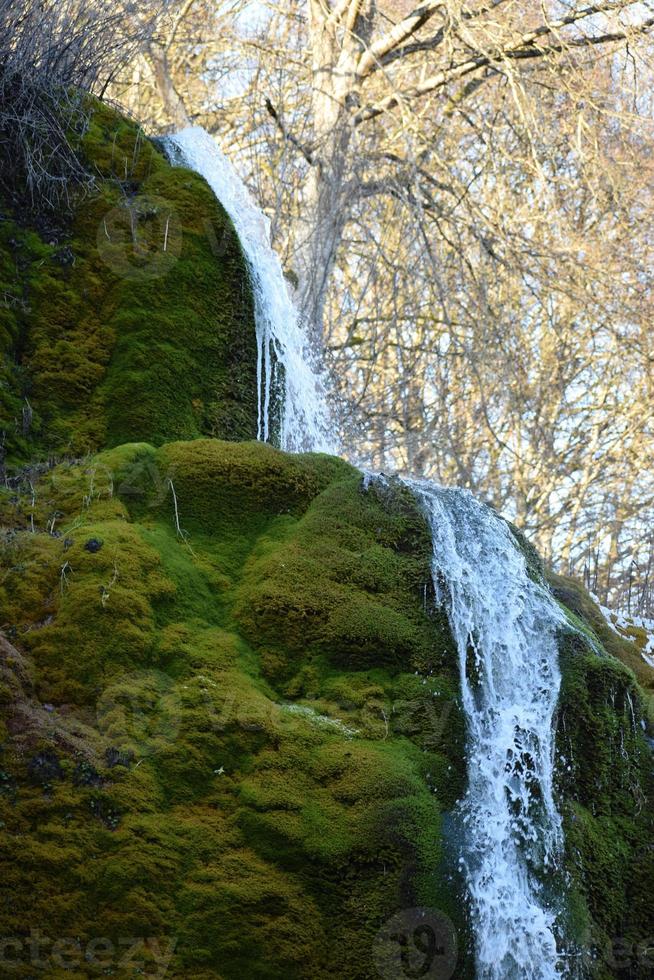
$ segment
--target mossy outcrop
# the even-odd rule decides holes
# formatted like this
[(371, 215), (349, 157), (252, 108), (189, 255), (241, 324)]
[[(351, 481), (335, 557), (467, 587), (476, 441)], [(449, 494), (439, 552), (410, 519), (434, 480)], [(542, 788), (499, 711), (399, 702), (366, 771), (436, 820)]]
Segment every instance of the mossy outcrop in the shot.
[[(118, 959), (124, 937), (140, 937), (139, 968), (181, 977), (376, 977), (373, 953), (376, 931), (399, 909), (424, 906), (441, 910), (455, 920), (462, 950), (455, 977), (471, 975), (464, 895), (456, 871), (453, 814), (465, 784), (464, 738), (455, 655), (449, 631), (429, 592), (430, 536), (410, 496), (392, 484), (363, 488), (361, 473), (327, 455), (289, 456), (262, 444), (199, 440), (162, 445), (131, 444), (26, 476), (0, 495), (3, 538), (1, 693), (3, 712), (0, 806), (3, 872), (10, 896), (0, 910), (0, 931), (16, 941), (9, 959), (13, 975), (30, 977), (32, 932), (37, 929), (52, 976), (138, 975)], [(651, 759), (642, 726), (642, 691), (629, 667), (604, 651), (594, 633), (602, 629), (582, 590), (554, 579), (557, 593), (586, 618), (562, 638), (563, 689), (559, 714), (559, 791), (566, 831), (568, 930), (588, 976), (610, 977), (617, 936), (630, 945), (633, 977), (647, 976), (635, 951), (648, 924), (651, 865)], [(59, 973), (55, 937), (70, 943)]]
[(654, 673), (630, 643), (611, 630), (598, 607), (578, 582), (561, 576), (548, 575), (555, 596), (565, 605), (573, 628), (560, 639), (560, 656), (563, 682), (558, 710), (557, 749), (558, 789), (563, 820), (569, 885), (567, 899), (572, 956), (584, 976), (606, 980), (617, 975), (642, 980), (652, 975), (654, 956), (652, 949), (654, 918), (651, 888), (654, 875), (654, 788), (651, 728), (651, 701), (654, 688)]
[[(14, 975), (29, 976), (29, 928), (50, 938), (69, 937), (84, 951), (99, 936), (118, 947), (123, 936), (155, 937), (162, 951), (175, 941), (168, 975), (194, 977), (373, 977), (372, 946), (377, 929), (399, 908), (423, 905), (442, 908), (462, 923), (444, 827), (463, 787), (463, 722), (458, 702), (455, 660), (446, 626), (425, 596), (431, 543), (411, 499), (395, 488), (363, 491), (360, 473), (330, 456), (288, 456), (262, 444), (199, 440), (156, 447), (140, 443), (111, 450), (81, 464), (64, 464), (3, 493), (2, 587), (4, 739), (2, 765), (3, 874), (10, 891), (0, 913), (0, 932), (20, 940)], [(96, 956), (65, 976), (101, 976), (108, 957)]]
[(78, 153), (96, 179), (94, 192), (77, 201), (70, 215), (47, 219), (0, 205), (0, 440), (7, 467), (40, 457), (77, 455), (139, 438), (158, 444), (170, 439), (211, 435), (226, 439), (246, 439), (256, 436), (256, 353), (252, 303), (244, 260), (231, 222), (204, 181), (192, 172), (170, 166), (162, 152), (133, 124), (105, 105), (97, 105), (85, 132), (79, 139)]

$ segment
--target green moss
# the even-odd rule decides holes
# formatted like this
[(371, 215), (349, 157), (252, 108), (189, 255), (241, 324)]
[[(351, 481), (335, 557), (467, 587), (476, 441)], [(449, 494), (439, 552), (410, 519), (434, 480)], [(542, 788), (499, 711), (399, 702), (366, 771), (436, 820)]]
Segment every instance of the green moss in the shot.
[(229, 439), (251, 438), (256, 432), (256, 352), (251, 298), (244, 261), (232, 224), (205, 182), (193, 173), (171, 166), (137, 126), (105, 106), (97, 105), (79, 151), (97, 176), (95, 192), (79, 201), (65, 229), (38, 231), (20, 227), (18, 218), (7, 211), (0, 223), (0, 343), (4, 364), (0, 382), (0, 421), (10, 465), (50, 453), (75, 455), (140, 438), (155, 443), (207, 434)]
[(289, 674), (308, 665), (345, 668), (349, 671), (384, 666), (397, 670), (404, 665), (423, 672), (438, 669), (444, 661), (454, 663), (453, 650), (443, 620), (435, 613), (436, 628), (441, 630), (441, 643), (434, 643), (434, 628), (418, 605), (429, 578), (430, 545), (427, 530), (408, 499), (399, 491), (387, 500), (380, 514), (380, 501), (374, 492), (362, 492), (357, 473), (331, 486), (312, 503), (299, 523), (281, 537), (264, 537), (249, 556), (234, 612), (247, 637), (260, 648), (265, 671), (269, 676), (288, 682)]
[[(0, 928), (26, 941), (24, 922), (36, 922), (46, 936), (76, 936), (84, 947), (96, 937), (154, 936), (165, 951), (174, 937), (171, 975), (201, 977), (374, 977), (373, 939), (383, 922), (400, 909), (423, 905), (443, 910), (455, 921), (463, 951), (455, 976), (471, 976), (469, 925), (455, 860), (461, 832), (455, 807), (465, 788), (464, 726), (458, 693), (457, 659), (443, 614), (431, 609), (429, 533), (410, 496), (394, 485), (363, 490), (360, 473), (330, 456), (289, 456), (262, 444), (198, 439), (161, 446), (136, 442), (58, 466), (35, 468), (0, 492), (2, 623), (16, 650), (3, 661), (0, 689), (4, 734), (0, 812), (6, 831), (3, 856), (14, 899), (0, 914)], [(562, 690), (558, 718), (558, 792), (566, 832), (567, 932), (585, 951), (596, 950), (585, 971), (595, 977), (612, 976), (610, 942), (619, 935), (634, 948), (648, 929), (651, 872), (651, 758), (643, 729), (643, 693), (628, 663), (632, 648), (604, 629), (602, 616), (575, 583), (551, 580), (575, 625), (561, 637)], [(84, 963), (85, 976), (103, 975), (106, 963)], [(153, 963), (159, 947), (145, 951)]]
[[(451, 813), (463, 788), (463, 730), (452, 644), (443, 621), (424, 610), (430, 537), (410, 498), (400, 492), (363, 492), (357, 470), (328, 456), (287, 456), (265, 445), (198, 440), (156, 448), (139, 442), (35, 474), (0, 494), (0, 522), (13, 530), (3, 539), (0, 601), (5, 628), (30, 661), (31, 683), (6, 680), (4, 766), (11, 792), (0, 796), (0, 817), (6, 825), (2, 859), (13, 898), (0, 912), (0, 929), (27, 942), (25, 923), (36, 923), (45, 936), (73, 936), (83, 949), (99, 935), (118, 945), (121, 936), (155, 937), (164, 950), (176, 939), (170, 975), (201, 977), (374, 977), (372, 946), (377, 930), (397, 909), (424, 904), (447, 910), (465, 930), (448, 842)], [(106, 962), (79, 962), (83, 976), (102, 976)]]
[(635, 645), (617, 634), (607, 623), (600, 609), (580, 583), (571, 578), (548, 572), (548, 582), (556, 598), (568, 609), (581, 619), (607, 653), (619, 660), (633, 671), (641, 687), (654, 693), (654, 671), (644, 661)]
[(555, 594), (581, 617), (594, 642), (591, 646), (582, 632), (570, 631), (561, 640), (562, 687), (557, 731), (558, 779), (566, 842), (566, 865), (570, 875), (569, 932), (584, 952), (585, 975), (600, 978), (615, 976), (615, 943), (627, 945), (630, 975), (636, 978), (650, 976), (650, 965), (636, 948), (651, 934), (651, 883), (654, 828), (652, 802), (654, 793), (651, 750), (646, 738), (645, 694), (631, 668), (633, 650), (607, 627), (600, 612), (578, 583), (554, 577)]
[[(454, 814), (465, 785), (464, 726), (458, 695), (457, 660), (449, 632), (428, 588), (431, 540), (410, 496), (394, 485), (364, 491), (358, 471), (328, 456), (288, 456), (266, 445), (198, 439), (161, 446), (135, 442), (59, 466), (35, 468), (0, 492), (1, 554), (0, 604), (4, 631), (25, 656), (11, 652), (0, 675), (3, 745), (0, 809), (12, 902), (0, 915), (5, 934), (25, 938), (24, 922), (36, 922), (47, 936), (75, 936), (85, 945), (100, 933), (116, 944), (122, 935), (156, 936), (165, 950), (174, 936), (172, 975), (210, 977), (373, 977), (372, 945), (379, 926), (399, 909), (424, 905), (443, 910), (455, 921), (463, 951), (456, 976), (471, 975), (469, 928), (455, 860), (461, 829)], [(567, 932), (585, 950), (596, 950), (585, 971), (595, 977), (611, 976), (611, 939), (619, 935), (634, 948), (648, 932), (651, 873), (651, 758), (643, 729), (644, 693), (629, 665), (633, 648), (605, 628), (600, 612), (574, 582), (551, 579), (575, 626), (561, 636), (562, 690), (558, 718), (558, 792), (566, 832)], [(93, 962), (83, 975), (102, 975), (105, 966)], [(36, 903), (29, 881), (40, 883)]]

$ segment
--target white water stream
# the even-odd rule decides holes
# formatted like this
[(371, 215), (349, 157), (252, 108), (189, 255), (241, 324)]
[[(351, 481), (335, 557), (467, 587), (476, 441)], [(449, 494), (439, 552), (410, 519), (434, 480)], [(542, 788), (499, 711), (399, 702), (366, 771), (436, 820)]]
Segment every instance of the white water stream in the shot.
[(247, 189), (212, 137), (202, 127), (190, 127), (168, 138), (167, 146), (173, 161), (202, 175), (232, 220), (247, 262), (254, 296), (257, 346), (258, 420), (258, 439), (271, 442), (276, 399), (282, 391), (283, 404), (280, 421), (279, 444), (282, 449), (295, 452), (306, 451), (337, 453), (339, 448), (326, 400), (323, 377), (298, 318), (278, 256), (271, 246), (269, 221), (252, 199)]
[[(530, 578), (523, 555), (505, 522), (466, 491), (442, 488), (422, 481), (406, 480), (430, 525), (433, 544), (433, 580), (437, 598), (446, 610), (458, 651), (463, 705), (467, 722), (468, 787), (462, 804), (465, 844), (460, 855), (471, 903), (479, 980), (553, 980), (562, 974), (555, 936), (556, 909), (550, 907), (542, 881), (558, 864), (562, 847), (561, 821), (553, 799), (554, 718), (560, 683), (556, 635), (563, 618), (547, 589)], [(279, 259), (269, 244), (269, 224), (212, 138), (202, 129), (191, 127), (169, 139), (177, 161), (201, 173), (232, 218), (247, 259), (254, 292), (258, 349), (259, 439), (270, 441), (275, 397), (283, 397), (280, 443), (283, 449), (337, 452), (320, 372), (316, 368), (288, 291)], [(276, 371), (282, 366), (281, 386), (276, 384)]]
[(560, 684), (557, 632), (565, 619), (545, 586), (530, 579), (524, 555), (503, 519), (465, 490), (442, 488), (426, 482), (407, 480), (430, 525), (433, 546), (432, 575), (437, 600), (446, 610), (458, 652), (463, 705), (467, 724), (468, 787), (462, 805), (465, 844), (461, 859), (472, 907), (478, 976), (487, 980), (552, 980), (562, 975), (554, 932), (557, 909), (549, 907), (541, 879), (557, 869), (563, 847), (561, 821), (553, 799), (554, 751), (554, 719)]

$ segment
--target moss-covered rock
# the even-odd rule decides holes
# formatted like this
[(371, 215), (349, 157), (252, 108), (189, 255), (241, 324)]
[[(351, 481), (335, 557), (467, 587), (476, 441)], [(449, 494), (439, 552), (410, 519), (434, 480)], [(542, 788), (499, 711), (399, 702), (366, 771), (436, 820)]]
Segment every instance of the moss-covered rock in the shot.
[[(2, 858), (8, 898), (0, 909), (0, 931), (20, 942), (14, 975), (28, 977), (30, 928), (49, 938), (70, 937), (84, 953), (100, 937), (117, 950), (123, 937), (141, 937), (151, 944), (138, 955), (152, 964), (174, 944), (169, 975), (184, 977), (374, 977), (373, 942), (379, 927), (400, 908), (424, 905), (443, 909), (466, 928), (448, 845), (452, 811), (464, 785), (463, 724), (457, 694), (456, 662), (446, 626), (426, 596), (430, 537), (410, 498), (395, 489), (364, 492), (359, 472), (332, 457), (285, 455), (265, 445), (199, 440), (162, 446), (134, 444), (44, 472), (1, 494), (3, 539), (0, 605), (7, 644), (3, 649), (5, 738), (3, 743)], [(81, 976), (101, 976), (111, 958), (104, 952), (83, 960), (70, 956)], [(113, 955), (114, 976), (133, 976)], [(52, 944), (43, 951), (53, 970)]]
[[(0, 928), (20, 944), (15, 975), (29, 976), (30, 927), (46, 937), (71, 937), (88, 956), (84, 963), (69, 950), (80, 976), (135, 975), (117, 962), (122, 937), (142, 937), (139, 957), (151, 972), (170, 955), (169, 975), (184, 977), (375, 977), (373, 946), (378, 929), (402, 908), (424, 906), (439, 909), (455, 921), (462, 949), (455, 977), (472, 975), (466, 903), (456, 871), (457, 803), (465, 786), (464, 731), (453, 642), (429, 587), (430, 538), (409, 494), (391, 482), (364, 489), (359, 472), (328, 455), (286, 455), (266, 445), (198, 439), (190, 442), (126, 444), (76, 462), (34, 467), (0, 493), (2, 536), (0, 701), (3, 721), (0, 796), (4, 866), (12, 897), (0, 909)], [(551, 585), (571, 618), (560, 644), (563, 682), (558, 718), (557, 789), (566, 832), (567, 932), (588, 977), (610, 977), (618, 939), (628, 944), (633, 977), (646, 977), (641, 943), (651, 921), (652, 787), (642, 673), (639, 684), (630, 666), (633, 648), (613, 634), (583, 588), (552, 576)]]
[(139, 438), (158, 444), (170, 439), (212, 435), (227, 439), (247, 439), (256, 435), (256, 347), (251, 296), (244, 260), (231, 222), (204, 181), (194, 173), (170, 166), (163, 154), (135, 125), (108, 107), (97, 104), (78, 151), (96, 177), (96, 190), (77, 202), (72, 216), (62, 217), (61, 227), (23, 225), (22, 216), (0, 205), (0, 349), (3, 365), (0, 377), (0, 431), (9, 465), (55, 454), (73, 456)]
[(573, 628), (561, 638), (560, 651), (563, 682), (558, 712), (557, 747), (558, 788), (564, 824), (567, 869), (569, 874), (568, 915), (573, 954), (585, 976), (604, 979), (619, 975), (646, 979), (652, 972), (651, 936), (654, 917), (652, 913), (651, 884), (654, 879), (654, 787), (648, 705), (654, 674), (626, 641), (609, 628), (598, 606), (578, 583), (558, 576), (549, 576), (554, 593), (573, 614)]

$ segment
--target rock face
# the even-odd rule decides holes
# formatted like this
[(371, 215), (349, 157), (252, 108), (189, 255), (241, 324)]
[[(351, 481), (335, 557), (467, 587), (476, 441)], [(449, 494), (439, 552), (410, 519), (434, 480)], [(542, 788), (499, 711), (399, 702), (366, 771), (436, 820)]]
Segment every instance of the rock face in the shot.
[[(249, 439), (256, 429), (254, 326), (243, 262), (230, 225), (201, 179), (172, 169), (131, 123), (100, 107), (83, 144), (99, 173), (97, 196), (79, 205), (66, 237), (18, 226), (15, 215), (0, 223), (6, 358), (1, 393), (11, 477), (0, 490), (0, 785), (3, 975), (73, 977), (301, 978), (407, 976), (400, 956), (380, 974), (380, 930), (419, 923), (411, 909), (434, 908), (453, 921), (459, 943), (454, 977), (474, 977), (469, 921), (455, 857), (461, 828), (454, 814), (467, 778), (455, 648), (429, 587), (431, 541), (411, 496), (399, 486), (363, 485), (361, 473), (339, 459), (320, 455), (290, 456)], [(571, 615), (571, 630), (561, 637), (563, 684), (558, 723), (558, 796), (566, 827), (568, 894), (559, 896), (572, 955), (588, 977), (651, 976), (652, 787), (647, 715), (653, 675), (632, 646), (613, 634), (588, 596), (576, 583), (552, 577), (552, 589)], [(543, 573), (537, 556), (527, 551), (531, 573)]]

